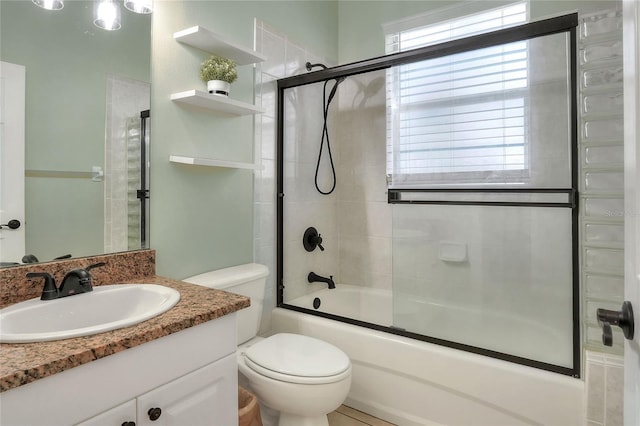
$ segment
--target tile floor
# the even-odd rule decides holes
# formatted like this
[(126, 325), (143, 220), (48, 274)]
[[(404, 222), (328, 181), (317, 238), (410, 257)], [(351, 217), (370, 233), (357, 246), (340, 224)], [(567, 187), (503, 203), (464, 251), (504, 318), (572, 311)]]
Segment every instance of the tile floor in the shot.
[(328, 415), (329, 426), (394, 426), (393, 424), (371, 416), (365, 413), (343, 405)]

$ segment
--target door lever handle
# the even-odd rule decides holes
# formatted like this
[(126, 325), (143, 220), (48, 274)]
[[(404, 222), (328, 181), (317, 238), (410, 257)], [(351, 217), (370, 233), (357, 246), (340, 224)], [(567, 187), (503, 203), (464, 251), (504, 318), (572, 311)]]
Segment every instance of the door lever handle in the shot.
[(13, 230), (20, 228), (21, 224), (20, 220), (12, 219), (6, 224), (0, 224), (0, 229), (6, 227)]
[(601, 308), (597, 309), (597, 316), (598, 322), (603, 328), (603, 334), (602, 341), (605, 346), (612, 346), (612, 331), (611, 326), (614, 325), (621, 328), (626, 339), (632, 340), (634, 336), (634, 319), (632, 306), (630, 301), (624, 301), (621, 310), (617, 311), (602, 309)]

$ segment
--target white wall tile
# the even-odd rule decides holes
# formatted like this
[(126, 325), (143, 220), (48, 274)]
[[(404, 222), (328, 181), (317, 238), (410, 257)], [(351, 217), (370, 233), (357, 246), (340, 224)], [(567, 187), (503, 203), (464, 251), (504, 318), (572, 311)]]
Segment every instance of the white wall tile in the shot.
[[(579, 137), (580, 155), (581, 227), (580, 231), (581, 243), (582, 332), (584, 346), (590, 354), (594, 351), (622, 353), (622, 338), (618, 328), (614, 327), (614, 342), (612, 347), (605, 347), (601, 342), (602, 330), (595, 317), (596, 308), (607, 307), (618, 310), (623, 296), (624, 238), (623, 218), (624, 214), (623, 183), (623, 104), (621, 34), (622, 19), (621, 2), (613, 1), (608, 4), (606, 10), (580, 15), (580, 56), (579, 75), (580, 83)], [(615, 416), (611, 414), (608, 421), (614, 421)], [(587, 388), (591, 387), (593, 383), (587, 382)]]
[(585, 196), (582, 201), (584, 206), (581, 210), (584, 216), (588, 217), (606, 219), (616, 219), (621, 220), (624, 215), (624, 199), (621, 197), (602, 196), (598, 197)]
[(614, 117), (606, 117), (608, 118), (594, 119), (588, 119), (583, 121), (583, 140), (587, 142), (595, 140), (598, 141), (619, 141), (623, 139), (623, 133), (624, 127), (622, 118)]
[(624, 251), (619, 249), (608, 249), (593, 247), (587, 247), (584, 251), (584, 267), (590, 271), (599, 271), (613, 273), (619, 272), (624, 270)]
[(624, 290), (624, 279), (620, 277), (606, 275), (586, 273), (583, 280), (586, 297), (594, 299), (605, 300), (615, 297), (615, 301), (621, 305), (623, 300)]
[(255, 162), (261, 166), (254, 174), (254, 261), (266, 265), (269, 269), (270, 273), (267, 280), (260, 333), (268, 333), (271, 327), (271, 311), (276, 305), (276, 296), (275, 219), (276, 215), (275, 194), (275, 123), (274, 118), (276, 114), (276, 79), (284, 76), (285, 45), (283, 36), (267, 30), (268, 26), (256, 19), (256, 49), (270, 59), (256, 67), (256, 75), (255, 103), (263, 109), (264, 113), (255, 116)]
[(589, 385), (585, 387), (586, 391), (586, 403), (587, 407), (586, 418), (589, 421), (596, 422), (599, 424), (604, 424), (605, 414), (605, 371), (604, 360), (587, 359), (585, 366), (585, 381)]
[(622, 355), (603, 354), (591, 351), (586, 351), (585, 362), (586, 421), (605, 426), (623, 426), (623, 398), (624, 364)]
[[(316, 193), (314, 183), (315, 165), (322, 129), (322, 92), (316, 88), (305, 87), (288, 91), (285, 103), (285, 143), (284, 188), (285, 198), (284, 209), (285, 267), (283, 280), (285, 285), (285, 301), (321, 288), (327, 285), (307, 283), (306, 276), (312, 270), (321, 275), (338, 275), (338, 249), (339, 241), (336, 234), (335, 207), (335, 196), (323, 197)], [(260, 144), (259, 150), (261, 169), (256, 173), (255, 184), (255, 259), (265, 259), (268, 246), (275, 254), (275, 127), (276, 79), (306, 71), (305, 66), (306, 61), (319, 62), (319, 58), (278, 30), (259, 21), (256, 30), (257, 45), (270, 60), (261, 65), (262, 72), (256, 101), (260, 101), (265, 113), (257, 117), (256, 144)], [(301, 244), (304, 232), (308, 226), (315, 226), (325, 239), (326, 251), (306, 252)], [(270, 311), (275, 305), (275, 297), (266, 301), (265, 310)], [(271, 276), (275, 276), (275, 260), (271, 272)], [(263, 316), (265, 324), (269, 321), (268, 316)], [(275, 281), (271, 289), (275, 295)]]
[(588, 171), (584, 173), (584, 187), (587, 192), (600, 192), (605, 191), (611, 193), (622, 193), (624, 186), (624, 176), (622, 171)]
[(306, 50), (302, 47), (288, 40), (286, 44), (285, 65), (285, 69), (286, 75), (294, 75), (301, 74), (307, 72), (305, 65), (308, 60), (307, 57)]
[(606, 404), (605, 408), (606, 412), (606, 417), (605, 426), (623, 426), (623, 402), (624, 396), (623, 392), (624, 386), (624, 367), (618, 362), (611, 362), (611, 360), (607, 359), (606, 364)]
[(262, 63), (262, 68), (263, 72), (271, 75), (277, 78), (281, 78), (285, 77), (285, 57), (286, 51), (284, 38), (281, 34), (277, 34), (264, 28), (262, 32), (262, 44), (261, 46), (262, 52), (268, 59)]
[(583, 147), (582, 157), (584, 166), (595, 167), (618, 167), (624, 163), (624, 152), (622, 144), (606, 144), (608, 145), (592, 146), (587, 145)]
[(584, 223), (584, 238), (587, 242), (592, 243), (605, 244), (622, 247), (624, 246), (624, 224), (616, 223)]

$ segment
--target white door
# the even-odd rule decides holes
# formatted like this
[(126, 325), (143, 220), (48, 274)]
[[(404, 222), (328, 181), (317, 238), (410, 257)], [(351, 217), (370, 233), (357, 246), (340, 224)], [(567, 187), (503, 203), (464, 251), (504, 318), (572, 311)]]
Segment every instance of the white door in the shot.
[(624, 425), (640, 425), (640, 332), (639, 328), (640, 308), (640, 119), (640, 60), (640, 3), (636, 0), (624, 0), (623, 7), (624, 69), (625, 137), (625, 300), (630, 301), (635, 312), (635, 333), (633, 340), (625, 340), (625, 354)]
[(25, 253), (25, 242), (24, 219), (25, 215), (24, 196), (24, 150), (25, 128), (25, 66), (0, 61), (0, 208), (0, 224), (6, 224), (13, 220), (18, 220), (21, 224), (20, 228), (14, 229), (4, 226), (0, 230), (0, 262), (19, 262)]

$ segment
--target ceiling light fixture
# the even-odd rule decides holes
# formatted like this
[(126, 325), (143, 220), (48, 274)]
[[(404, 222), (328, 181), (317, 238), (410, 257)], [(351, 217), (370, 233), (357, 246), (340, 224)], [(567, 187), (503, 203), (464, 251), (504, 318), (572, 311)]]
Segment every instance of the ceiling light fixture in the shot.
[[(110, 31), (114, 31), (121, 28), (121, 14), (119, 0), (94, 0), (94, 24), (98, 27)], [(138, 14), (151, 14), (153, 10), (153, 0), (123, 0), (125, 8)], [(61, 10), (64, 6), (64, 0), (32, 0), (32, 3), (43, 9), (52, 10)]]
[(148, 14), (152, 13), (152, 0), (124, 0), (124, 6), (129, 10), (139, 14)]
[(94, 23), (97, 27), (110, 31), (119, 30), (121, 26), (120, 5), (114, 0), (101, 0), (96, 2), (94, 7), (95, 11), (94, 16), (95, 16)]
[(32, 0), (33, 3), (38, 6), (45, 9), (50, 10), (61, 10), (64, 6), (64, 4), (63, 0)]

